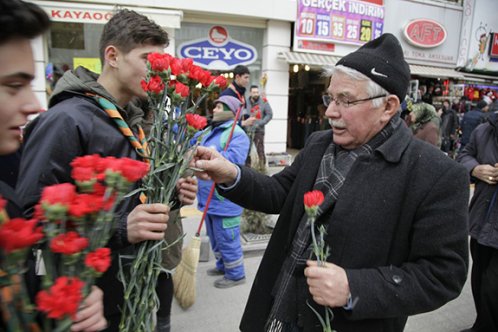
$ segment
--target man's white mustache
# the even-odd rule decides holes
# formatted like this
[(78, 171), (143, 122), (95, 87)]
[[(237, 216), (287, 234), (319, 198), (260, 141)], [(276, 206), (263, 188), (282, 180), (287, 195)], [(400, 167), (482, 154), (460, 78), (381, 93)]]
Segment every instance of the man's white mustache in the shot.
[(346, 128), (346, 124), (342, 121), (338, 120), (335, 120), (329, 119), (329, 123), (331, 126), (332, 127), (343, 129)]

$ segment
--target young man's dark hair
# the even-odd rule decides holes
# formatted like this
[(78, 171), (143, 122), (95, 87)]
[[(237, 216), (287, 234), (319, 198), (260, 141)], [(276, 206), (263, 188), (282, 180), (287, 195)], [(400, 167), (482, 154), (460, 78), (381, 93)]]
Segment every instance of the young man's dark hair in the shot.
[(131, 10), (123, 9), (115, 13), (115, 14), (104, 27), (99, 46), (99, 52), (101, 63), (104, 64), (104, 53), (107, 46), (113, 45), (120, 49), (123, 53), (127, 53), (133, 49), (140, 45), (169, 45), (169, 40), (167, 32), (154, 22), (145, 16)]
[(0, 45), (12, 39), (21, 38), (31, 39), (40, 35), (46, 31), (50, 25), (50, 21), (46, 13), (39, 7), (31, 3), (25, 3), (18, 0), (2, 0), (0, 3)]
[(241, 76), (245, 74), (250, 74), (249, 68), (243, 65), (239, 65), (235, 67), (233, 71), (234, 77), (238, 75)]

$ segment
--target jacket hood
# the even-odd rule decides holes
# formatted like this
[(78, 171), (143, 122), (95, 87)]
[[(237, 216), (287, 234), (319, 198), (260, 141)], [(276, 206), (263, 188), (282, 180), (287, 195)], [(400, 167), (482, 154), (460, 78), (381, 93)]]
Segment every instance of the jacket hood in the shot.
[(66, 71), (64, 75), (59, 79), (49, 100), (49, 107), (52, 107), (59, 103), (76, 95), (84, 96), (88, 98), (87, 93), (96, 94), (101, 96), (109, 100), (116, 106), (123, 117), (130, 126), (134, 126), (142, 120), (144, 113), (140, 108), (136, 106), (134, 102), (130, 102), (124, 109), (118, 105), (113, 96), (110, 95), (104, 87), (97, 82), (99, 75), (83, 67), (79, 66), (73, 71)]

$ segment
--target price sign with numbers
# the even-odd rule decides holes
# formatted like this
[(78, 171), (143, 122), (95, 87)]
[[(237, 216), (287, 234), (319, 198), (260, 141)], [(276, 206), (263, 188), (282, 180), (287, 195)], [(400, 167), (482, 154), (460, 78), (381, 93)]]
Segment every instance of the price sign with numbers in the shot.
[(360, 37), (360, 41), (365, 42), (372, 40), (372, 22), (368, 20), (361, 20)]
[(294, 37), (295, 37), (294, 47), (300, 48), (296, 45), (305, 45), (298, 40), (305, 41), (336, 42), (361, 45), (381, 35), (383, 31), (384, 19), (384, 2), (381, 0), (374, 1), (362, 0), (343, 0), (339, 2), (329, 1), (298, 0), (298, 12)]

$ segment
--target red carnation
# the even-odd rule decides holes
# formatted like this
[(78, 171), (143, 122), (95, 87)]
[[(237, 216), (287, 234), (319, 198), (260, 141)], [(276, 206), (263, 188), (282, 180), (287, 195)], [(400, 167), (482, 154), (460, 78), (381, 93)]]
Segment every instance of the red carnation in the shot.
[(323, 193), (319, 190), (314, 190), (306, 193), (305, 192), (304, 198), (304, 202), (306, 213), (311, 216), (315, 215), (318, 208), (323, 202), (324, 201), (324, 197)]
[(164, 54), (155, 53), (151, 53), (147, 56), (147, 60), (149, 61), (152, 71), (161, 72), (168, 69), (169, 65), (169, 58), (163, 55)]
[(171, 57), (170, 60), (170, 65), (171, 73), (176, 76), (178, 76), (182, 74), (183, 73), (182, 69), (182, 65), (181, 60), (177, 59), (178, 58)]
[(92, 154), (94, 155), (87, 155), (79, 157), (76, 157), (70, 164), (72, 168), (76, 168), (80, 167), (87, 168), (96, 168), (101, 157), (97, 154)]
[(181, 59), (182, 72), (185, 73), (189, 73), (193, 66), (193, 60), (190, 58), (185, 58)]
[(3, 200), (3, 198), (0, 194), (0, 211), (5, 209), (7, 202), (4, 198)]
[(37, 220), (34, 219), (28, 220), (20, 218), (15, 218), (0, 225), (0, 247), (4, 249), (8, 253), (13, 251), (30, 247), (43, 238), (42, 227), (37, 227)]
[(76, 277), (71, 278), (69, 277), (58, 277), (49, 290), (44, 290), (39, 292), (36, 297), (36, 302), (38, 310), (46, 313), (48, 318), (57, 319), (61, 319), (65, 316), (68, 316), (74, 319), (83, 298), (82, 293), (82, 289), (85, 283)]
[(102, 197), (92, 194), (79, 194), (69, 208), (69, 215), (79, 218), (89, 214), (96, 213), (102, 209), (103, 205)]
[(147, 90), (145, 91), (148, 91), (152, 93), (159, 94), (163, 92), (164, 88), (164, 83), (160, 76), (152, 76), (147, 84)]
[(140, 84), (141, 84), (142, 89), (146, 92), (148, 92), (149, 91), (147, 82), (145, 80), (141, 80)]
[(222, 89), (224, 89), (227, 85), (227, 79), (223, 76), (220, 75), (220, 76), (215, 77), (213, 81), (216, 85)]
[(44, 188), (42, 194), (40, 202), (50, 205), (54, 205), (59, 204), (65, 207), (69, 207), (71, 203), (76, 195), (76, 190), (75, 186), (69, 183), (60, 184), (49, 186)]
[(87, 238), (81, 237), (75, 231), (71, 231), (64, 234), (61, 234), (53, 238), (51, 242), (50, 241), (50, 246), (51, 250), (55, 253), (59, 253), (69, 255), (75, 254), (80, 252), (88, 246), (89, 242)]
[(190, 91), (189, 92), (189, 87), (179, 82), (177, 82), (175, 86), (175, 93), (179, 95), (183, 98), (187, 97), (188, 96)]
[(76, 167), (72, 169), (71, 176), (75, 181), (82, 182), (91, 181), (95, 179), (96, 179), (96, 174), (93, 168), (83, 167)]
[(106, 168), (114, 172), (122, 173), (120, 174), (125, 177), (128, 182), (136, 182), (142, 178), (148, 173), (149, 167), (147, 163), (129, 158), (122, 158), (118, 159), (111, 157), (106, 158), (108, 163)]
[(196, 114), (189, 113), (185, 115), (186, 119), (187, 122), (189, 126), (197, 130), (201, 130), (206, 127), (207, 123), (207, 119), (197, 114)]
[(94, 251), (87, 254), (85, 258), (85, 265), (90, 268), (94, 269), (97, 272), (102, 273), (106, 272), (109, 267), (111, 263), (111, 250), (108, 248), (99, 248)]

